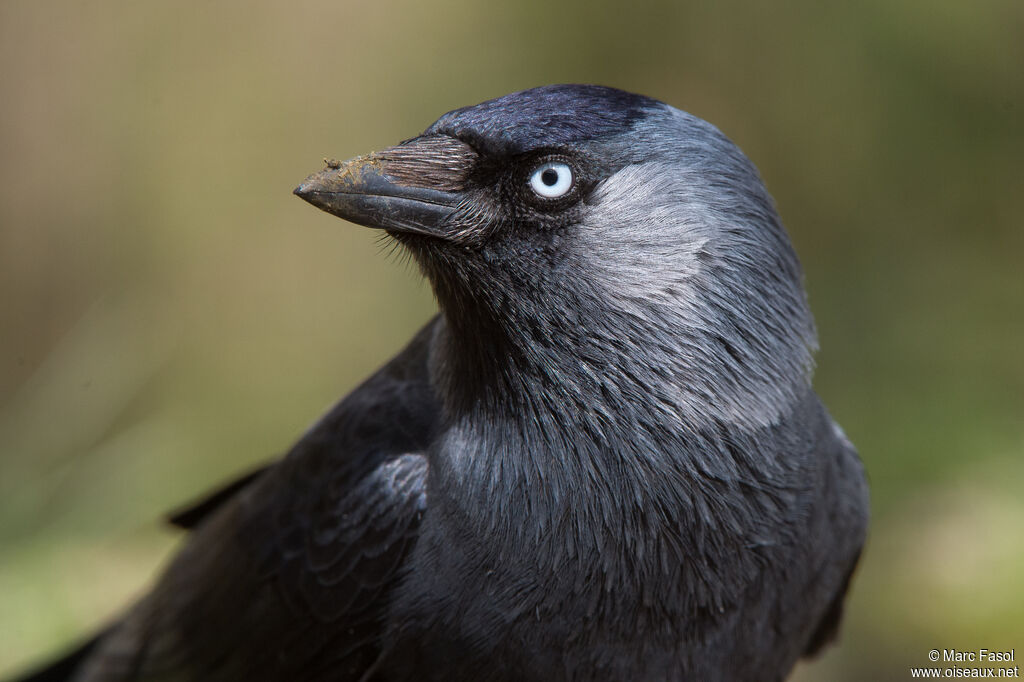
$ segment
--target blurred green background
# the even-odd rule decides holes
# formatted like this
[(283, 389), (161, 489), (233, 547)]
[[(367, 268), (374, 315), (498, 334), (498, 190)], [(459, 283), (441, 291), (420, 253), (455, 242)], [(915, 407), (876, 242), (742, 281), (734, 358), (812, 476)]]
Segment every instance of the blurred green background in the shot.
[(428, 286), (371, 231), (351, 227), (298, 201), (290, 190), (328, 156), (347, 158), (414, 135), (448, 109), (547, 82), (597, 82), (649, 94), (712, 121), (741, 146), (760, 168), (803, 260), (821, 337), (816, 386), (861, 452), (872, 481), (874, 517), (869, 545), (854, 586), (840, 646), (795, 673), (798, 680), (904, 680), (931, 648), (1024, 648), (1024, 153), (1024, 4), (1019, 0), (870, 0), (858, 3), (660, 2), (323, 2), (63, 2), (2, 0), (0, 15), (0, 676), (51, 655), (112, 616), (145, 586), (181, 538), (161, 524), (162, 513), (285, 449), (318, 414), (396, 351), (435, 309)]

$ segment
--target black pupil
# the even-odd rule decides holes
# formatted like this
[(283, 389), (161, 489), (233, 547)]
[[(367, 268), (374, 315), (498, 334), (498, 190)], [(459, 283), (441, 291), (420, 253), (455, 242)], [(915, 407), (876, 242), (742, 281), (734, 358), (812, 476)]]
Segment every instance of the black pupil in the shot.
[(546, 185), (550, 187), (555, 185), (558, 181), (559, 175), (557, 171), (551, 168), (543, 170), (541, 177), (542, 182)]

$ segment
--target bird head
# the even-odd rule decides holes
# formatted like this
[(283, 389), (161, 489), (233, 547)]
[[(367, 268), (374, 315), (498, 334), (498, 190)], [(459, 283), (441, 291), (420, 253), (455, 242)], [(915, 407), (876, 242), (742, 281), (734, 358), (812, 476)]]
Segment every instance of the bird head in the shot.
[(776, 418), (809, 384), (815, 333), (803, 290), (801, 270), (771, 200), (750, 160), (711, 124), (650, 98), (599, 86), (557, 85), (523, 91), (447, 113), (418, 136), (387, 149), (341, 163), (331, 162), (294, 191), (308, 202), (348, 221), (384, 230), (410, 250), (432, 284), (445, 318), (451, 382), (465, 382), (451, 391), (475, 399), (541, 390), (591, 396), (618, 403), (655, 402), (677, 416), (765, 424)]

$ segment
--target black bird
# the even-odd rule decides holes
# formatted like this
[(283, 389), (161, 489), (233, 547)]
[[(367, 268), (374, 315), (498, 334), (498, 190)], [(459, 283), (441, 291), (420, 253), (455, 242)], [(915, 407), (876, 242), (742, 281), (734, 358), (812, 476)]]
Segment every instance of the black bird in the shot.
[(815, 330), (803, 290), (801, 269), (769, 196), (750, 161), (712, 125), (653, 99), (603, 87), (563, 85), (529, 90), (447, 113), (417, 138), (345, 163), (331, 162), (294, 191), (310, 203), (347, 220), (384, 230), (410, 252), (433, 286), (441, 311), (400, 354), (337, 405), (279, 461), (217, 493), (175, 520), (195, 532), (150, 593), (92, 642), (35, 678), (87, 681), (390, 680), (554, 681), (559, 680), (779, 680), (832, 637), (867, 528), (867, 488), (860, 460), (811, 387)]

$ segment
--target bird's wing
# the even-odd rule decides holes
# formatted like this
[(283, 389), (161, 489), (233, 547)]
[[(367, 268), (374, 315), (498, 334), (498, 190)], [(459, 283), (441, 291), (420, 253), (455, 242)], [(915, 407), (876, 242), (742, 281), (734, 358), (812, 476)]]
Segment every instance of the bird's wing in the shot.
[[(818, 437), (819, 449), (824, 459), (832, 464), (831, 473), (826, 480), (824, 496), (837, 506), (833, 511), (834, 519), (827, 532), (831, 542), (822, 544), (839, 563), (840, 579), (819, 622), (813, 631), (802, 653), (806, 657), (815, 657), (828, 644), (837, 638), (845, 600), (865, 542), (868, 522), (869, 506), (867, 483), (862, 464), (854, 447), (837, 423), (825, 414)], [(840, 557), (846, 557), (845, 564)]]
[(217, 495), (184, 525), (198, 524), (187, 545), (169, 567), (157, 586), (97, 643), (75, 679), (92, 681), (133, 680), (359, 680), (377, 659), (389, 595), (416, 536), (426, 502), (426, 450), (440, 411), (428, 378), (427, 359), (433, 322), (397, 357), (327, 414), (283, 459), (224, 495)]
[(261, 475), (267, 471), (273, 469), (274, 464), (266, 464), (235, 479), (186, 506), (176, 509), (167, 516), (167, 521), (172, 525), (185, 530), (193, 530), (204, 520), (256, 480)]

